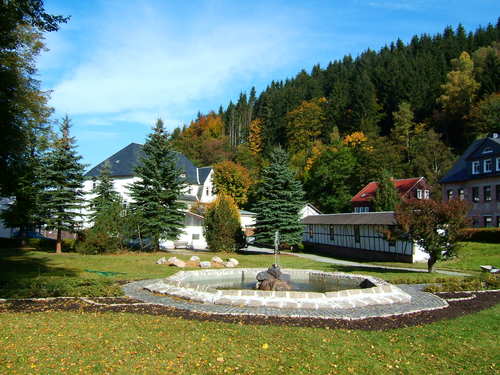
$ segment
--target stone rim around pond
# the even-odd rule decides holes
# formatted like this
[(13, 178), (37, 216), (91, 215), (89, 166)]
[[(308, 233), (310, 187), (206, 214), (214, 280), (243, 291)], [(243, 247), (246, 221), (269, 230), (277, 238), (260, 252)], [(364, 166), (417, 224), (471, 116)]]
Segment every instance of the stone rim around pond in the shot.
[(411, 302), (411, 296), (396, 286), (381, 279), (370, 276), (337, 272), (324, 272), (315, 270), (295, 269), (282, 269), (286, 273), (290, 274), (292, 278), (319, 277), (356, 280), (368, 287), (361, 289), (352, 289), (333, 292), (320, 293), (314, 292), (241, 290), (218, 290), (206, 285), (196, 282), (212, 278), (217, 279), (255, 276), (264, 269), (260, 268), (238, 268), (236, 269), (221, 269), (190, 271), (181, 271), (167, 278), (144, 286), (144, 289), (150, 292), (164, 294), (181, 298), (196, 302), (236, 306), (267, 307), (293, 309), (335, 309), (354, 308), (375, 305), (382, 305)]

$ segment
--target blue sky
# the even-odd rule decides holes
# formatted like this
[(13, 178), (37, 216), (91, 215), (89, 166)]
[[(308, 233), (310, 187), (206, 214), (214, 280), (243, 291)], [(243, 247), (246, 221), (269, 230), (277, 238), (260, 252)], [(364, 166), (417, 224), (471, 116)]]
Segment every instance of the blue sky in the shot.
[(259, 93), (270, 81), (291, 78), (302, 69), (309, 71), (313, 65), (319, 63), (324, 67), (330, 61), (348, 54), (355, 56), (367, 48), (376, 49), (399, 38), (406, 42), (415, 34), (440, 32), (448, 25), (456, 26), (461, 22), (468, 31), (495, 22), (500, 13), (500, 2), (496, 0), (459, 1), (413, 0), (274, 1), (270, 0), (237, 1), (105, 0), (68, 1), (46, 0), (48, 12), (72, 16), (59, 32), (46, 34), (47, 51), (38, 58), (39, 77), (43, 88), (52, 91), (50, 104), (55, 108), (55, 119), (67, 114), (73, 119), (73, 129), (84, 163), (93, 166), (131, 142), (143, 143), (158, 116), (163, 119), (170, 130), (192, 120), (199, 111), (205, 113), (238, 98), (240, 92), (255, 86)]

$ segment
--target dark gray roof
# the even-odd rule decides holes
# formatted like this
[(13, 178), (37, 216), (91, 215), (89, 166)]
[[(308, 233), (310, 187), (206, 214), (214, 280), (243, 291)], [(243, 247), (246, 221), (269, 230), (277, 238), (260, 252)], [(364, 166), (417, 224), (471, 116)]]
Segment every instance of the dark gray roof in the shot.
[(357, 213), (324, 214), (318, 215), (311, 215), (306, 217), (302, 220), (303, 224), (326, 224), (349, 225), (395, 225), (397, 222), (393, 211), (386, 212), (379, 212)]
[(184, 201), (189, 201), (196, 202), (197, 200), (198, 199), (194, 196), (190, 195), (181, 195), (181, 198), (180, 196), (179, 200)]
[(212, 169), (212, 167), (208, 166), (210, 167), (204, 167), (198, 168), (198, 175), (199, 183), (203, 185), (207, 178), (209, 174)]
[[(144, 155), (142, 149), (142, 145), (136, 143), (132, 143), (114, 154), (110, 157), (88, 171), (85, 175), (85, 177), (95, 177), (99, 176), (102, 168), (106, 162), (109, 162), (111, 169), (111, 177), (131, 177), (135, 175), (134, 170), (139, 163), (140, 159)], [(175, 152), (177, 158), (176, 165), (181, 171), (186, 174), (186, 181), (193, 184), (198, 184), (197, 177), (197, 169), (187, 157), (180, 153)]]
[(440, 183), (445, 183), (460, 182), (465, 181), (471, 179), (467, 169), (467, 159), (484, 143), (487, 138), (483, 138), (474, 141), (466, 150), (459, 159), (447, 173), (440, 181)]

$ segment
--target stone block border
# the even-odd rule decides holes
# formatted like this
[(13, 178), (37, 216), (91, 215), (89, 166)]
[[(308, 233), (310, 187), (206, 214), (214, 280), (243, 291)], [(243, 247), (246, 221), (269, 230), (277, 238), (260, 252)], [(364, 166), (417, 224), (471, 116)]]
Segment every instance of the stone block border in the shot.
[(256, 274), (264, 269), (258, 268), (240, 268), (236, 269), (223, 269), (192, 271), (181, 271), (167, 278), (144, 285), (144, 289), (150, 292), (178, 297), (191, 301), (219, 305), (258, 307), (265, 307), (294, 310), (294, 309), (333, 310), (355, 308), (377, 305), (385, 305), (411, 302), (411, 296), (399, 288), (383, 280), (370, 276), (337, 272), (325, 272), (314, 270), (292, 269), (283, 269), (284, 273), (290, 274), (292, 280), (331, 279), (348, 282), (353, 285), (364, 284), (365, 288), (361, 289), (351, 289), (334, 292), (318, 293), (314, 292), (239, 290), (218, 290), (203, 284), (203, 280), (219, 280), (239, 278), (255, 280)]

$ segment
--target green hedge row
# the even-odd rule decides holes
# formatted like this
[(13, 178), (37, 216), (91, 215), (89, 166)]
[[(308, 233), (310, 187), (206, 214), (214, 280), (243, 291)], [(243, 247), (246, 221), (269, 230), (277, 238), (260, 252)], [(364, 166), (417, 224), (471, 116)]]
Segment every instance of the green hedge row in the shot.
[[(33, 248), (37, 250), (46, 251), (50, 251), (55, 250), (56, 246), (56, 240), (50, 239), (31, 238), (31, 239), (5, 238), (0, 238), (0, 248)], [(63, 240), (63, 251), (74, 251), (75, 245), (75, 240), (67, 240)]]
[(465, 241), (477, 242), (492, 243), (500, 243), (500, 228), (468, 228), (463, 230), (466, 237)]

